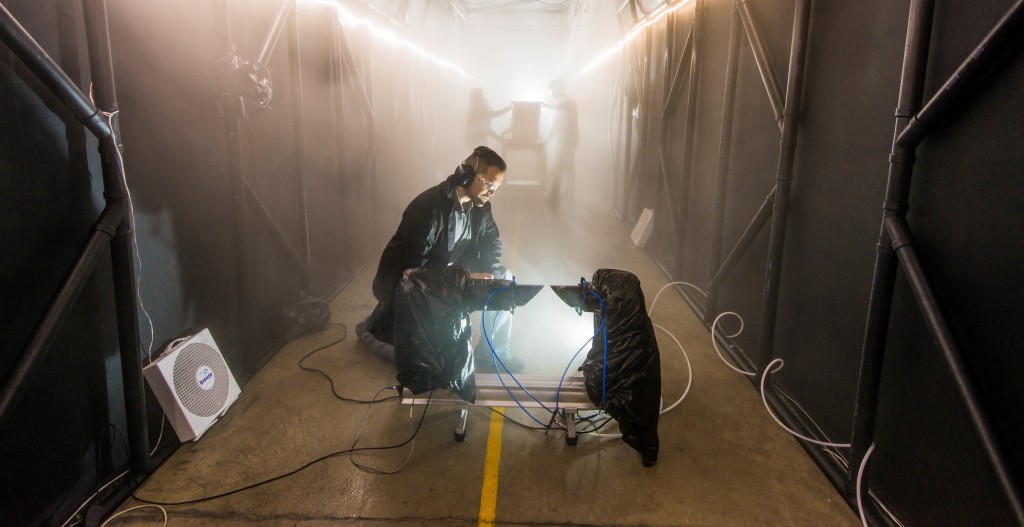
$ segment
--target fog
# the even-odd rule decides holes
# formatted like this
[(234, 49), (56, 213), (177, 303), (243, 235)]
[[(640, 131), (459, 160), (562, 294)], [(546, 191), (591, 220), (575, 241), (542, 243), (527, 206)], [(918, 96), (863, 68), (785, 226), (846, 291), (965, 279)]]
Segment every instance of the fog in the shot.
[[(226, 13), (207, 2), (190, 2), (188, 10), (169, 2), (117, 2), (112, 6), (114, 51), (122, 102), (121, 122), (125, 136), (125, 160), (136, 205), (142, 251), (177, 256), (146, 263), (141, 296), (156, 317), (155, 341), (162, 342), (188, 321), (237, 328), (228, 317), (237, 267), (254, 320), (271, 319), (279, 306), (293, 300), (296, 288), (322, 298), (351, 293), (368, 268), (372, 271), (411, 198), (446, 178), (471, 151), (465, 140), (470, 91), (479, 89), (494, 110), (514, 102), (553, 103), (548, 84), (560, 78), (578, 108), (580, 143), (575, 155), (576, 186), (553, 207), (544, 200), (548, 177), (539, 156), (550, 157), (551, 143), (532, 150), (514, 147), (492, 137), (487, 143), (507, 159), (507, 184), (492, 203), (505, 246), (504, 259), (521, 283), (571, 284), (609, 264), (602, 249), (603, 232), (581, 232), (587, 214), (599, 210), (609, 215), (612, 160), (609, 133), (614, 88), (621, 71), (618, 53), (584, 73), (579, 73), (622, 39), (614, 2), (575, 3), (578, 15), (570, 25), (561, 5), (517, 1), (457, 2), (458, 12), (439, 2), (393, 2), (299, 0), (296, 17), (287, 17), (276, 40), (272, 30), (283, 3), (275, 0), (225, 2)], [(590, 321), (576, 315), (547, 291), (516, 315), (515, 334), (534, 335), (546, 316), (567, 316), (557, 327), (576, 327), (562, 347), (576, 349), (589, 335)], [(256, 104), (248, 70), (232, 71), (228, 63), (253, 64), (266, 49), (266, 77), (273, 90), (268, 104)], [(232, 188), (246, 189), (245, 233), (233, 221)], [(231, 101), (242, 99), (238, 138), (225, 133), (224, 117), (239, 109)], [(536, 131), (541, 139), (550, 134), (554, 110), (542, 108)], [(499, 136), (511, 128), (514, 111), (492, 119), (491, 128)], [(165, 278), (164, 290), (149, 285), (149, 271)], [(205, 264), (211, 257), (224, 262), (216, 274)], [(564, 331), (541, 339), (555, 342)], [(227, 147), (240, 142), (237, 155)], [(621, 222), (604, 228), (622, 229)]]
[[(493, 199), (493, 209), (504, 243), (503, 263), (511, 268), (519, 282), (534, 284), (574, 284), (607, 263), (601, 230), (579, 228), (594, 209), (607, 211), (610, 156), (608, 131), (617, 55), (582, 74), (583, 70), (621, 38), (613, 2), (591, 2), (573, 25), (563, 23), (567, 16), (542, 3), (504, 2), (510, 6), (529, 4), (517, 13), (499, 9), (496, 14), (470, 2), (456, 2), (463, 12), (419, 8), (407, 14), (421, 23), (417, 34), (404, 36), (375, 29), (372, 14), (342, 8), (341, 21), (346, 38), (372, 56), (374, 92), (386, 95), (374, 99), (378, 145), (377, 174), (396, 183), (382, 202), (374, 205), (380, 224), (377, 241), (380, 248), (397, 226), (402, 208), (411, 198), (451, 173), (475, 145), (464, 142), (472, 90), (481, 91), (490, 109), (500, 110), (511, 104), (543, 102), (536, 131), (541, 139), (551, 136), (554, 123), (550, 82), (561, 79), (578, 108), (580, 143), (575, 156), (576, 188), (566, 191), (556, 206), (547, 201), (550, 179), (544, 164), (553, 157), (553, 140), (534, 149), (518, 143), (513, 124), (518, 108), (493, 118), (487, 145), (502, 154), (508, 164), (504, 189)], [(514, 316), (512, 345), (515, 354), (526, 358), (530, 373), (561, 374), (571, 356), (586, 342), (594, 330), (591, 314), (577, 315), (549, 291), (544, 291), (527, 306), (519, 308)], [(424, 142), (429, 140), (431, 171), (422, 165)], [(401, 124), (410, 106), (422, 105), (417, 117)], [(480, 336), (480, 314), (473, 314), (474, 334)], [(427, 57), (408, 51), (414, 47), (432, 56)], [(408, 135), (409, 127), (422, 127), (422, 131)], [(614, 222), (602, 228), (620, 229)], [(394, 117), (394, 124), (381, 121)]]

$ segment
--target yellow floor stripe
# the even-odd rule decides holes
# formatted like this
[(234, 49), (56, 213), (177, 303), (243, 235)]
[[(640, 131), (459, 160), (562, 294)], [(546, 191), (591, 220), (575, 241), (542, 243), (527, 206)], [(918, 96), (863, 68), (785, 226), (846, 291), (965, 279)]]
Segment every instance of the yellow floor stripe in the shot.
[(482, 527), (493, 527), (496, 515), (496, 506), (499, 476), (498, 472), (501, 452), (501, 440), (504, 417), (502, 408), (497, 408), (491, 415), (488, 434), (487, 451), (485, 462), (481, 494), (478, 525)]
[[(496, 516), (496, 506), (498, 490), (502, 432), (504, 419), (504, 413), (503, 408), (497, 408), (491, 414), (488, 434), (487, 451), (485, 461), (480, 503), (478, 523), (478, 527), (493, 527)], [(518, 261), (518, 248), (521, 229), (522, 210), (521, 206), (516, 206), (515, 217), (511, 242), (506, 253), (508, 268), (515, 272), (515, 267)]]

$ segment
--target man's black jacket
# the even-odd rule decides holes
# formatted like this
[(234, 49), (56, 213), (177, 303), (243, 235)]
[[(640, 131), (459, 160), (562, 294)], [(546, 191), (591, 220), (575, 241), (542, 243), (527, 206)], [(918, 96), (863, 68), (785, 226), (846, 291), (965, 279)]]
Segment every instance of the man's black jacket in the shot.
[(406, 269), (421, 267), (442, 267), (453, 263), (461, 265), (474, 272), (490, 272), (499, 266), (502, 247), (497, 226), (494, 221), (489, 201), (482, 207), (474, 207), (471, 213), (471, 243), (458, 262), (451, 262), (456, 210), (456, 175), (454, 174), (440, 184), (421, 193), (407, 206), (398, 229), (383, 251), (373, 285), (373, 292), (378, 302), (389, 304), (394, 287)]

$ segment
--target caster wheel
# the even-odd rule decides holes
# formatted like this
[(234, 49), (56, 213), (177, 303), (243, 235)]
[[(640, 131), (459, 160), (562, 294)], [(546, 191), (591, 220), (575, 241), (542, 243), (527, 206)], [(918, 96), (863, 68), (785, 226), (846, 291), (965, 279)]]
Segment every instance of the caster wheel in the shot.
[(461, 433), (454, 433), (454, 438), (456, 442), (464, 442), (466, 438), (466, 434), (465, 433), (459, 434)]
[(566, 437), (565, 441), (568, 446), (576, 446), (578, 441), (578, 437)]

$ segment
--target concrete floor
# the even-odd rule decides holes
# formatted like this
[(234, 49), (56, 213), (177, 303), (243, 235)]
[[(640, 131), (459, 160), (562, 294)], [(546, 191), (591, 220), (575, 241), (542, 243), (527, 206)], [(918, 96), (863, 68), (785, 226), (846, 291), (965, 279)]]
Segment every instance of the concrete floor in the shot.
[[(332, 457), (285, 478), (226, 497), (200, 503), (165, 507), (173, 525), (488, 525), (487, 503), (494, 503), (494, 525), (701, 526), (856, 526), (860, 521), (793, 438), (770, 418), (749, 381), (723, 364), (712, 348), (709, 333), (671, 288), (659, 300), (651, 318), (672, 332), (686, 348), (693, 370), (693, 383), (683, 403), (660, 418), (661, 451), (656, 467), (642, 468), (639, 455), (620, 441), (583, 435), (576, 446), (567, 446), (562, 433), (530, 430), (496, 417), (487, 407), (471, 408), (465, 443), (453, 441), (455, 409), (431, 405), (412, 445), (355, 457), (361, 463), (392, 470), (409, 460), (397, 475), (375, 474), (356, 468), (347, 455)], [(423, 407), (410, 408), (392, 400), (369, 406), (336, 400), (325, 377), (299, 369), (298, 361), (312, 350), (346, 336), (342, 341), (311, 356), (304, 364), (324, 370), (345, 397), (368, 399), (395, 380), (393, 367), (368, 353), (354, 336), (352, 328), (374, 307), (369, 286), (376, 261), (356, 277), (331, 303), (334, 326), (290, 343), (244, 386), (240, 399), (199, 442), (185, 444), (136, 492), (140, 498), (166, 502), (190, 500), (222, 493), (293, 471), (313, 460), (350, 447), (364, 419), (359, 446), (393, 445), (407, 440), (419, 421)], [(574, 284), (603, 266), (631, 271), (641, 279), (648, 305), (667, 280), (646, 254), (631, 244), (628, 229), (597, 199), (577, 199), (587, 206), (546, 207), (529, 194), (499, 193), (494, 206), (505, 244), (506, 261), (522, 284)], [(515, 311), (512, 349), (528, 361), (527, 373), (560, 375), (570, 357), (592, 333), (592, 320), (565, 307), (550, 291), (542, 291), (530, 304)], [(687, 364), (672, 339), (659, 332), (665, 404), (677, 401), (687, 385)], [(163, 517), (154, 509), (140, 509), (115, 520), (111, 525), (160, 525)], [(508, 417), (524, 423), (529, 419), (518, 409), (507, 411)], [(139, 504), (129, 499), (121, 508)]]

